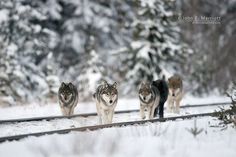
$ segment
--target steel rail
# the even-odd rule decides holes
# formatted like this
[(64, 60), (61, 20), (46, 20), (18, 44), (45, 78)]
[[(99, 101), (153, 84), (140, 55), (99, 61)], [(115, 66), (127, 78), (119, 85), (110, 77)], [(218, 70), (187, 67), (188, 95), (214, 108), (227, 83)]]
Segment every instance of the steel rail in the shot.
[(0, 137), (0, 143), (7, 141), (11, 141), (18, 140), (29, 137), (33, 136), (36, 137), (47, 135), (56, 134), (66, 134), (72, 131), (78, 131), (82, 132), (87, 131), (93, 131), (106, 128), (117, 127), (128, 126), (144, 124), (148, 122), (152, 123), (156, 122), (160, 122), (173, 121), (180, 119), (185, 120), (183, 119), (188, 119), (196, 117), (215, 116), (219, 112), (210, 112), (208, 113), (194, 114), (190, 115), (178, 116), (162, 118), (157, 118), (149, 120), (143, 120), (133, 121), (121, 122), (109, 124), (100, 125), (88, 126), (73, 128), (63, 129), (59, 130), (47, 131), (34, 133), (24, 134), (17, 135), (11, 136)]
[[(96, 113), (86, 113), (82, 114), (77, 114), (70, 116), (56, 116), (38, 117), (24, 118), (16, 119), (12, 119), (0, 120), (0, 124), (9, 123), (18, 123), (23, 122), (40, 121), (44, 121), (42, 120), (48, 121), (56, 119), (63, 119), (67, 118), (70, 119), (78, 117), (84, 117), (95, 116), (98, 114)], [(186, 105), (180, 106), (180, 108), (194, 108), (201, 107), (218, 106), (223, 106), (232, 104), (232, 102), (222, 102), (218, 103), (214, 103), (204, 104)], [(134, 110), (129, 110), (115, 111), (115, 114), (121, 114), (128, 113), (139, 112), (139, 109), (132, 109)]]

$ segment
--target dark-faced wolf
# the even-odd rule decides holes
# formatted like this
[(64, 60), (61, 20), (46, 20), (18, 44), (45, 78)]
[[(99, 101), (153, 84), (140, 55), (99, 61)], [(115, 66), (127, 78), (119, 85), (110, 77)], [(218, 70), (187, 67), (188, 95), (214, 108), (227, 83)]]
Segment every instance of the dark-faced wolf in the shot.
[(168, 112), (170, 112), (179, 113), (180, 103), (181, 99), (182, 101), (183, 95), (183, 87), (182, 78), (178, 75), (174, 75), (168, 79), (169, 94), (168, 99)]
[(147, 110), (147, 118), (150, 119), (154, 118), (154, 112), (156, 108), (159, 103), (160, 99), (160, 94), (158, 89), (149, 82), (142, 82), (139, 89), (139, 93), (140, 107), (140, 115), (142, 119), (144, 119), (146, 118), (145, 114), (145, 110)]
[(60, 107), (63, 115), (65, 116), (69, 116), (73, 115), (74, 111), (74, 109), (76, 106), (78, 102), (78, 91), (76, 87), (71, 83), (66, 83), (62, 82), (58, 92), (58, 98)]
[(142, 82), (139, 89), (140, 110), (140, 114), (142, 119), (144, 119), (146, 118), (145, 114), (145, 110), (147, 110), (147, 118), (150, 119), (154, 118), (155, 115), (156, 117), (159, 110), (159, 117), (162, 118), (164, 113), (164, 104), (167, 98), (168, 94), (168, 88), (167, 83), (163, 80), (156, 80), (151, 83), (147, 82)]
[(95, 98), (97, 111), (98, 116), (99, 120), (99, 124), (105, 124), (112, 123), (113, 116), (115, 107), (116, 107), (118, 99), (117, 83), (116, 82), (113, 84), (108, 84), (107, 81), (103, 81), (103, 83), (97, 87), (96, 91), (93, 96)]

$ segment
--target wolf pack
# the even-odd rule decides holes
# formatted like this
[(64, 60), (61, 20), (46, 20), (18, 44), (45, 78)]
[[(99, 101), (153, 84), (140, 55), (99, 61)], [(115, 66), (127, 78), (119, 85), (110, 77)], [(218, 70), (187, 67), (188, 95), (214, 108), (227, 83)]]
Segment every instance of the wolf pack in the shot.
[[(166, 81), (164, 78), (150, 82), (148, 81), (142, 81), (138, 88), (138, 96), (140, 103), (140, 119), (152, 119), (155, 117), (164, 118), (164, 105), (167, 101), (167, 112), (179, 113), (180, 107), (180, 103), (183, 97), (183, 83), (182, 78), (178, 75), (173, 75)], [(112, 123), (115, 108), (116, 108), (118, 100), (118, 92), (117, 83), (115, 82), (111, 84), (104, 80), (97, 88), (93, 95), (96, 105), (97, 112), (99, 124), (107, 124)], [(59, 88), (58, 93), (58, 99), (62, 114), (65, 116), (70, 116), (74, 114), (74, 110), (78, 103), (78, 90), (76, 86), (70, 82), (66, 83), (62, 82)]]

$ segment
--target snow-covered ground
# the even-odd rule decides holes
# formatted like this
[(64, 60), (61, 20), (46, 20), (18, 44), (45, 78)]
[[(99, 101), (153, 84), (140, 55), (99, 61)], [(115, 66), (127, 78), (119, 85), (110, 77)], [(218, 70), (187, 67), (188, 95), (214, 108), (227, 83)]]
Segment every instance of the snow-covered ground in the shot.
[[(57, 119), (49, 121), (40, 121), (24, 122), (15, 124), (13, 123), (9, 124), (9, 123), (0, 124), (0, 137), (7, 136), (22, 134), (39, 132), (44, 131), (49, 131), (59, 129), (64, 129), (78, 127), (96, 125), (98, 124), (98, 120), (97, 116), (92, 116), (90, 117), (78, 117), (70, 119)], [(10, 117), (12, 118), (42, 116), (49, 115), (60, 115), (60, 111), (57, 104), (53, 104), (44, 106), (31, 105), (2, 109), (1, 119), (5, 119), (2, 117), (5, 115), (6, 119)], [(212, 112), (220, 108), (217, 106), (210, 107), (188, 108), (181, 109), (180, 114), (169, 113), (165, 113), (165, 117), (193, 114), (200, 113)], [(140, 120), (139, 112), (134, 112), (136, 113), (115, 114), (112, 122), (120, 122)], [(133, 109), (138, 109), (138, 101), (135, 99), (122, 99), (120, 100), (116, 110)], [(92, 103), (81, 103), (76, 110), (76, 113), (95, 112), (95, 105)], [(191, 97), (186, 97), (186, 100), (184, 100), (183, 104), (195, 104), (201, 103), (214, 102), (207, 98), (198, 99)], [(220, 99), (219, 96), (217, 102), (223, 102), (228, 101), (227, 98), (221, 97)], [(10, 110), (5, 112), (4, 110)], [(216, 103), (216, 97), (215, 100)], [(212, 97), (211, 98), (213, 101)]]
[[(49, 131), (59, 129), (64, 129), (78, 127), (89, 126), (94, 125), (98, 125), (98, 121), (97, 116), (93, 116), (89, 117), (80, 117), (69, 119), (57, 119), (49, 121), (43, 121), (23, 122), (15, 124), (10, 124), (6, 123), (4, 124), (0, 124), (0, 137), (7, 136), (22, 134), (40, 132), (45, 131)], [(169, 113), (165, 113), (165, 117), (194, 114), (199, 113), (214, 112), (215, 110), (219, 110), (219, 107), (215, 106), (214, 107), (210, 107), (192, 108), (181, 109), (181, 110), (180, 114)], [(130, 121), (141, 120), (139, 113), (140, 112), (134, 112), (136, 113), (115, 114), (113, 120), (113, 122), (121, 122)], [(230, 107), (228, 106), (224, 106), (224, 108)]]
[(204, 118), (197, 118), (197, 129), (204, 129), (200, 134), (195, 137), (188, 130), (194, 127), (194, 120), (181, 120), (172, 122), (158, 123), (148, 123), (143, 125), (123, 127), (103, 129), (98, 131), (74, 132), (64, 135), (60, 135), (56, 134), (39, 137), (31, 137), (18, 141), (1, 143), (0, 148), (0, 152), (1, 156), (14, 157), (17, 155), (28, 157), (34, 156), (37, 157), (63, 157), (61, 156), (73, 157), (77, 156), (84, 157), (103, 157), (110, 156), (121, 157), (125, 156), (140, 157), (151, 157), (158, 156), (173, 157), (171, 156), (180, 157), (197, 157), (201, 156), (228, 157), (235, 157), (236, 153), (235, 145), (236, 137), (236, 130), (230, 127), (226, 130), (220, 131), (221, 130), (210, 126), (217, 124), (219, 120), (209, 117)]
[[(0, 144), (0, 156), (14, 156), (21, 153), (21, 156), (58, 156), (56, 157), (65, 156), (136, 156), (178, 156), (182, 157), (201, 156), (236, 156), (236, 151), (235, 146), (236, 142), (236, 130), (230, 127), (222, 132), (219, 128), (211, 127), (219, 122), (216, 118), (208, 117), (204, 118), (197, 118), (197, 127), (204, 130), (195, 138), (188, 130), (194, 126), (194, 120), (181, 120), (172, 122), (156, 123), (149, 123), (142, 125), (104, 129), (96, 131), (74, 132), (64, 135), (50, 135), (39, 137), (29, 137), (20, 141), (6, 142)], [(0, 137), (4, 136), (44, 131), (67, 128), (84, 126), (97, 124), (97, 116), (86, 118), (79, 117), (72, 119), (65, 119), (48, 121), (32, 122), (27, 122), (15, 124), (0, 124)], [(51, 116), (61, 114), (57, 104), (41, 105), (32, 104), (28, 105), (0, 109), (0, 119), (7, 119), (28, 117)], [(231, 101), (227, 97), (213, 96), (202, 98), (195, 98), (191, 96), (185, 96), (182, 105), (191, 104), (200, 104)], [(118, 103), (116, 110), (138, 109), (139, 105), (138, 99), (121, 99)], [(127, 114), (118, 114), (114, 115), (114, 122), (130, 121), (135, 120), (140, 120), (139, 113), (131, 113)], [(191, 108), (181, 109), (180, 115), (196, 113), (202, 113), (217, 110), (218, 107), (211, 107)], [(89, 113), (96, 112), (95, 105), (92, 101), (91, 103), (80, 103), (76, 109), (75, 113)], [(175, 114), (166, 113), (165, 116), (175, 116)]]

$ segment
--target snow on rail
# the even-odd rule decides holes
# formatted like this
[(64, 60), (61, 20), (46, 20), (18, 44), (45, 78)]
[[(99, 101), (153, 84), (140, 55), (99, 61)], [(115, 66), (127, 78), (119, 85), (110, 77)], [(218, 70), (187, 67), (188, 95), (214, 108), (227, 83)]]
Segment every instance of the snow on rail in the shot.
[[(86, 117), (95, 116), (98, 114), (96, 113), (86, 113), (82, 114), (77, 114), (70, 116), (54, 116), (38, 117), (24, 118), (16, 119), (12, 119), (0, 120), (0, 124), (7, 123), (14, 123), (25, 122), (36, 121), (40, 121), (44, 120), (48, 121), (56, 119), (63, 119), (67, 118), (69, 119), (79, 117)], [(191, 108), (200, 107), (217, 106), (223, 106), (232, 104), (232, 102), (221, 102), (219, 103), (198, 104), (186, 105), (180, 106), (180, 108)], [(139, 110), (138, 109), (135, 109), (131, 110), (127, 110), (119, 111), (115, 111), (115, 114), (121, 114), (126, 113), (139, 112)]]
[(196, 117), (200, 117), (211, 116), (217, 115), (217, 112), (211, 112), (207, 113), (204, 113), (188, 115), (171, 117), (163, 118), (157, 118), (149, 120), (144, 120), (132, 121), (115, 123), (109, 124), (99, 125), (89, 126), (74, 128), (65, 129), (49, 131), (33, 133), (17, 135), (12, 136), (0, 137), (0, 143), (7, 141), (19, 140), (28, 137), (33, 136), (37, 137), (46, 135), (55, 134), (66, 134), (72, 131), (85, 131), (89, 130), (92, 131), (100, 129), (108, 128), (113, 127), (119, 127), (133, 125), (137, 125), (144, 124), (148, 122), (155, 123), (153, 122), (157, 122), (174, 121), (180, 119), (188, 119)]

